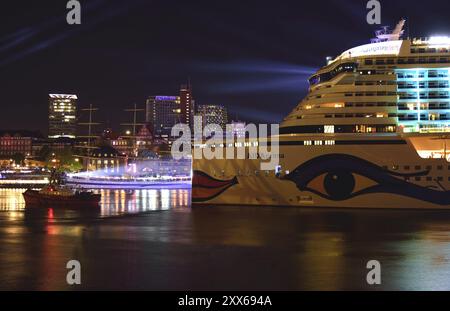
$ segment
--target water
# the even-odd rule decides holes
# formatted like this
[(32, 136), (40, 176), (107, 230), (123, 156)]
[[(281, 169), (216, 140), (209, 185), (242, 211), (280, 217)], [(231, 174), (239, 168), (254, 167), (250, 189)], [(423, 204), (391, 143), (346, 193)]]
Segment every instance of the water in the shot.
[[(25, 209), (20, 190), (0, 189), (0, 289), (54, 290), (81, 289), (214, 290), (450, 290), (450, 211), (351, 210), (248, 207), (215, 207), (189, 208), (190, 194), (188, 190), (142, 190), (131, 193), (103, 190), (102, 210), (85, 212), (50, 209)], [(74, 288), (66, 284), (66, 262), (72, 259), (80, 260), (82, 267), (82, 285)], [(373, 287), (366, 283), (366, 262), (374, 259), (380, 261), (382, 268), (382, 285)]]

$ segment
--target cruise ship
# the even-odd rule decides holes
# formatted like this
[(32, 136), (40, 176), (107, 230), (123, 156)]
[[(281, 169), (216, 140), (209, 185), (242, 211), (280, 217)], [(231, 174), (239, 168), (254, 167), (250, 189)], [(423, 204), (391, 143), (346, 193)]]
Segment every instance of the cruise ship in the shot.
[[(279, 165), (273, 170), (261, 170), (262, 158), (231, 159), (193, 159), (193, 204), (222, 205), (251, 205), (348, 208), (384, 208), (445, 209), (450, 207), (450, 153), (448, 149), (450, 139), (450, 38), (443, 36), (402, 39), (405, 21), (403, 19), (392, 31), (386, 27), (376, 33), (376, 37), (371, 43), (350, 49), (333, 59), (329, 58), (326, 65), (309, 78), (310, 87), (307, 95), (280, 124), (278, 139), (279, 143)], [(262, 144), (261, 140), (254, 142), (248, 140), (244, 143), (222, 144), (214, 147), (223, 149)], [(205, 143), (193, 148), (205, 148)], [(266, 139), (269, 145), (273, 137)]]

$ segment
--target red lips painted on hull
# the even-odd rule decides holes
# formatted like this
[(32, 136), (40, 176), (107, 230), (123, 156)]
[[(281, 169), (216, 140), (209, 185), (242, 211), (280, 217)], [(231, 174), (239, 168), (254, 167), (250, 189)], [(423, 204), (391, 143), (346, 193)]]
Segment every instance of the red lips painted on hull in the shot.
[(192, 202), (205, 202), (211, 200), (238, 183), (237, 176), (229, 180), (221, 180), (214, 178), (203, 172), (199, 171), (193, 171), (192, 190)]

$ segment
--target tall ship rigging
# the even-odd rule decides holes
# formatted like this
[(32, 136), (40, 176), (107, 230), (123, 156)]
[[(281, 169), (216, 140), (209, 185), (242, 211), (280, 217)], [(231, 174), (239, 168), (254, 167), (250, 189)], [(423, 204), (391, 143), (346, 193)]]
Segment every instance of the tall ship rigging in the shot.
[[(442, 36), (429, 38), (403, 39), (405, 20), (401, 20), (392, 32), (386, 27), (376, 33), (376, 37), (371, 43), (347, 50), (334, 59), (328, 59), (328, 63), (309, 78), (310, 87), (307, 95), (282, 122), (277, 137), (279, 141), (279, 164), (275, 170), (263, 171), (260, 164), (264, 160), (247, 157), (243, 159), (193, 159), (193, 186), (192, 199), (195, 204), (213, 204), (369, 208), (410, 208), (441, 209), (450, 207), (450, 153), (448, 149), (450, 138), (450, 38)], [(237, 144), (214, 146), (221, 149), (236, 148)], [(255, 142), (247, 141), (243, 146), (252, 146)], [(205, 148), (204, 144), (194, 148)]]

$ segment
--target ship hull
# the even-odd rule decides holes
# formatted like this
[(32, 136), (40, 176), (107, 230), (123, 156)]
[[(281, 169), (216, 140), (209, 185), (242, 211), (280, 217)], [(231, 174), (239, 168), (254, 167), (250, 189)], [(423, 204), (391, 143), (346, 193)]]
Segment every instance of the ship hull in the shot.
[(356, 141), (341, 140), (347, 142), (330, 146), (304, 146), (298, 141), (281, 142), (278, 156), (280, 160), (280, 174), (270, 171), (261, 171), (261, 160), (243, 159), (226, 160), (222, 159), (204, 160), (194, 160), (193, 167), (194, 172), (192, 198), (194, 205), (240, 205), (357, 208), (438, 209), (450, 209), (450, 163), (444, 159), (424, 159), (420, 157), (409, 139), (404, 137), (393, 137), (377, 141), (361, 140)]
[(104, 180), (99, 180), (83, 178), (71, 178), (69, 177), (66, 181), (67, 184), (83, 188), (90, 189), (149, 189), (172, 188), (190, 188), (191, 181), (185, 179), (177, 181), (126, 181)]
[(87, 196), (80, 195), (66, 196), (65, 197), (59, 196), (40, 194), (39, 191), (32, 190), (28, 190), (23, 193), (24, 199), (27, 207), (52, 207), (65, 208), (98, 208), (100, 205), (101, 196), (96, 194), (91, 195)]

